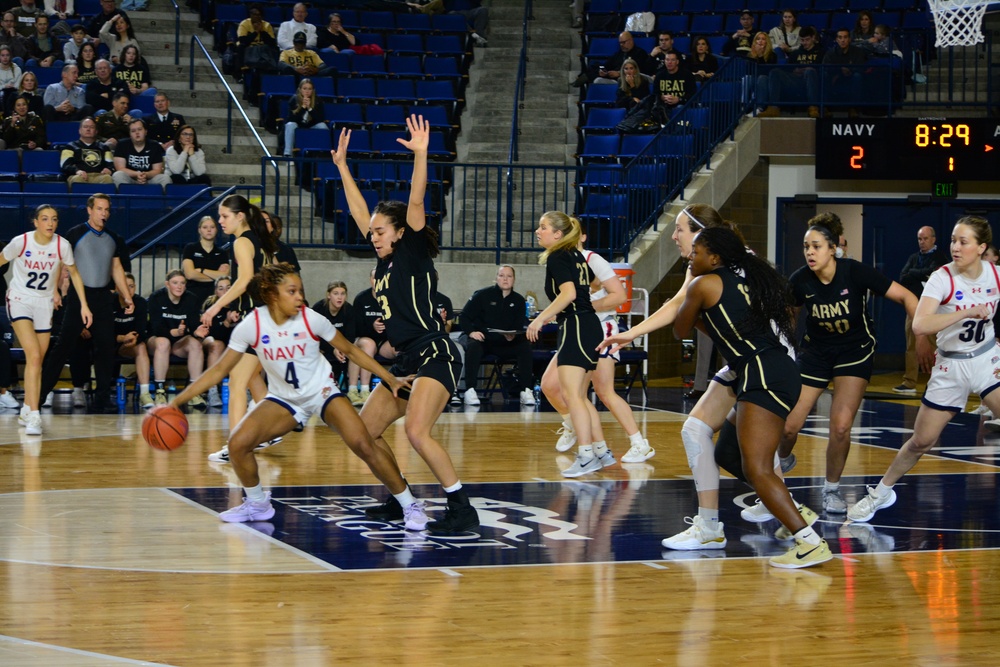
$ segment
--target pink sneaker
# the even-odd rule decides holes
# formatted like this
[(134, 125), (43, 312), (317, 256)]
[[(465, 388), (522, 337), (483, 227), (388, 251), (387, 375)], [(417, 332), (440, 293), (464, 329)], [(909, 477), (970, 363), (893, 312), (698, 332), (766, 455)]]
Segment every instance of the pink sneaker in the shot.
[(404, 508), (405, 528), (412, 531), (421, 531), (425, 529), (429, 520), (425, 513), (424, 505), (422, 501), (417, 501)]
[(244, 497), (244, 501), (240, 506), (229, 509), (219, 514), (219, 518), (223, 521), (229, 523), (235, 523), (259, 521), (266, 521), (274, 516), (275, 511), (270, 502), (270, 494), (268, 491), (264, 503), (257, 504)]

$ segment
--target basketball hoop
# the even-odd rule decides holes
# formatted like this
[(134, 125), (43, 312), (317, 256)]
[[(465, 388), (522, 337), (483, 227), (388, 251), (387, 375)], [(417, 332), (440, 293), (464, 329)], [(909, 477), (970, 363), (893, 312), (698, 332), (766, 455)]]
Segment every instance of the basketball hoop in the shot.
[(981, 28), (986, 8), (990, 2), (982, 0), (928, 0), (936, 28), (935, 47), (960, 46), (970, 46), (983, 42), (984, 38)]

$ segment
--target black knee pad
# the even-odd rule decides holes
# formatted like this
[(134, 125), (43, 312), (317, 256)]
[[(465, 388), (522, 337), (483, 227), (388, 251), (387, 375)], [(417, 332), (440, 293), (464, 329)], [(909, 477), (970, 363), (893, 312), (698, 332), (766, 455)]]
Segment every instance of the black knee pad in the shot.
[(726, 420), (719, 432), (715, 448), (715, 460), (720, 467), (745, 483), (749, 483), (743, 471), (742, 460), (736, 428), (730, 421)]

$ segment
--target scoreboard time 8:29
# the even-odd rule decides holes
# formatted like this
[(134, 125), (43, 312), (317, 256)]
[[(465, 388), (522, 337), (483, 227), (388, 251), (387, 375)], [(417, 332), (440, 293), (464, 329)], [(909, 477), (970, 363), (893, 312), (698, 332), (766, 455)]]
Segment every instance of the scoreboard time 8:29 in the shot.
[(877, 118), (873, 119), (819, 119), (816, 125), (816, 151), (815, 174), (818, 179), (944, 180), (993, 180), (1000, 171), (1000, 123), (986, 118), (951, 119), (939, 118)]

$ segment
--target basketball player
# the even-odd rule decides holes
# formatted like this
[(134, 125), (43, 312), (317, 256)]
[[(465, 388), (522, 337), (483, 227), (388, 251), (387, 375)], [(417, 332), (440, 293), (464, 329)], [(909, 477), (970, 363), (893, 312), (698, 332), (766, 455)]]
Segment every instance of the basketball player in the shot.
[[(620, 352), (604, 348), (599, 353), (597, 367), (591, 378), (596, 393), (629, 436), (630, 449), (622, 458), (622, 463), (642, 463), (656, 454), (641, 433), (628, 403), (614, 391), (615, 366), (620, 359)], [(597, 313), (605, 338), (619, 332), (618, 317), (615, 309), (626, 301), (625, 289), (611, 265), (601, 255), (584, 249), (587, 235), (583, 232), (578, 247), (601, 287), (590, 293), (592, 305)], [(564, 419), (560, 437), (556, 445), (557, 451), (567, 451), (577, 442), (566, 403), (561, 394), (558, 376), (558, 355), (552, 357), (542, 377), (541, 388), (550, 403)], [(591, 423), (593, 446), (606, 444), (598, 413), (590, 401), (586, 401)]]
[(806, 330), (798, 360), (803, 386), (798, 402), (787, 419), (779, 453), (784, 459), (790, 456), (798, 434), (819, 397), (832, 381), (833, 389), (826, 460), (826, 478), (823, 489), (823, 510), (835, 514), (845, 514), (847, 506), (839, 490), (839, 484), (850, 448), (852, 426), (872, 373), (875, 348), (874, 323), (868, 311), (869, 293), (885, 297), (903, 305), (911, 319), (916, 308), (918, 298), (908, 289), (869, 266), (848, 258), (842, 258), (838, 243), (843, 234), (842, 223), (835, 214), (825, 213), (812, 218), (804, 238), (803, 247), (807, 265), (794, 272), (789, 279), (795, 308), (806, 308)]
[[(247, 289), (253, 277), (263, 265), (272, 263), (278, 248), (276, 239), (268, 230), (260, 209), (241, 195), (234, 194), (225, 198), (219, 207), (219, 223), (225, 233), (236, 237), (229, 246), (229, 264), (233, 281), (229, 290), (218, 298), (201, 316), (201, 323), (210, 328), (213, 321), (223, 308), (228, 308), (233, 318), (241, 317), (250, 312), (257, 305)], [(259, 372), (259, 365), (251, 353), (242, 357), (230, 377), (228, 415), (229, 428), (231, 433), (246, 413), (247, 407), (247, 388), (256, 402), (262, 400), (268, 391)], [(228, 449), (225, 445), (222, 449), (209, 455), (209, 461), (229, 462)], [(262, 441), (260, 449), (281, 441), (279, 437), (275, 442)]]
[(555, 357), (561, 397), (567, 405), (572, 423), (577, 433), (578, 449), (575, 462), (561, 473), (566, 477), (578, 477), (615, 464), (616, 460), (604, 441), (594, 443), (589, 408), (593, 408), (586, 396), (592, 373), (597, 367), (598, 355), (597, 346), (603, 337), (601, 324), (590, 299), (590, 286), (596, 277), (578, 248), (582, 237), (582, 229), (578, 220), (559, 211), (548, 211), (541, 216), (536, 233), (537, 240), (544, 249), (538, 263), (546, 265), (545, 292), (551, 302), (528, 326), (526, 334), (529, 341), (537, 342), (542, 326), (555, 318), (559, 324), (558, 349)]
[(915, 421), (913, 434), (899, 451), (876, 487), (868, 487), (868, 494), (848, 510), (847, 517), (854, 522), (868, 522), (878, 510), (893, 505), (897, 497), (892, 487), (934, 446), (948, 422), (965, 407), (969, 392), (979, 393), (984, 404), (996, 415), (1000, 412), (1000, 359), (993, 321), (1000, 295), (1000, 275), (996, 266), (980, 258), (992, 241), (991, 227), (986, 219), (976, 216), (966, 216), (958, 220), (953, 229), (950, 248), (953, 261), (935, 271), (927, 281), (913, 319), (914, 335), (937, 334), (937, 362), (934, 366)]
[(92, 315), (87, 303), (84, 284), (75, 263), (71, 243), (55, 233), (58, 226), (58, 213), (52, 205), (43, 204), (36, 208), (33, 220), (35, 231), (22, 234), (7, 244), (0, 255), (0, 267), (11, 261), (13, 268), (6, 299), (9, 319), (25, 354), (26, 362), (24, 377), (24, 400), (18, 422), (25, 427), (27, 435), (42, 435), (39, 407), (42, 361), (50, 343), (53, 309), (61, 306), (61, 298), (56, 288), (62, 264), (67, 266), (73, 286), (80, 301), (80, 315), (85, 327), (92, 325)]
[(404, 509), (407, 529), (422, 530), (428, 522), (421, 503), (413, 498), (392, 457), (376, 446), (354, 408), (340, 392), (330, 366), (320, 351), (320, 340), (324, 340), (360, 365), (378, 375), (392, 395), (409, 384), (397, 379), (338, 332), (327, 319), (305, 306), (301, 280), (290, 264), (282, 263), (263, 266), (249, 287), (251, 293), (257, 292), (265, 305), (252, 309), (234, 329), (225, 355), (170, 403), (178, 408), (218, 383), (240, 363), (248, 349), (253, 349), (268, 378), (268, 394), (239, 422), (231, 433), (228, 445), (231, 464), (245, 489), (245, 501), (239, 506), (221, 513), (220, 519), (231, 523), (269, 520), (275, 512), (270, 502), (270, 492), (263, 491), (253, 450), (258, 444), (288, 433), (315, 414), (340, 435), (355, 454), (364, 461), (383, 484), (400, 490), (396, 497)]
[(788, 304), (786, 282), (766, 261), (747, 251), (741, 238), (731, 230), (721, 227), (702, 230), (695, 239), (690, 258), (693, 279), (675, 320), (674, 334), (679, 339), (689, 336), (700, 316), (702, 325), (738, 377), (735, 389), (737, 404), (737, 428), (744, 469), (750, 482), (767, 508), (795, 538), (795, 545), (785, 554), (771, 558), (769, 564), (781, 568), (801, 568), (824, 562), (832, 558), (829, 547), (802, 517), (780, 477), (773, 470), (774, 456), (784, 428), (784, 421), (798, 397), (801, 386), (794, 363), (772, 326), (791, 340), (793, 321)]
[[(398, 355), (390, 372), (401, 377), (415, 376), (411, 390), (395, 395), (382, 384), (372, 392), (361, 411), (361, 417), (378, 446), (391, 456), (391, 450), (382, 436), (387, 427), (404, 415), (407, 438), (441, 484), (448, 498), (444, 517), (427, 525), (429, 532), (441, 534), (463, 533), (479, 527), (479, 518), (464, 489), (447, 452), (430, 432), (454, 393), (461, 370), (461, 356), (456, 343), (449, 338), (432, 300), (437, 288), (433, 259), (438, 253), (438, 235), (427, 224), (424, 205), (427, 177), (427, 153), (430, 129), (423, 117), (415, 115), (406, 119), (410, 139), (396, 140), (414, 153), (409, 202), (380, 201), (371, 214), (346, 162), (351, 131), (342, 129), (337, 149), (332, 152), (333, 161), (339, 169), (351, 214), (360, 230), (372, 243), (377, 256), (375, 295), (381, 307), (388, 340)], [(370, 518), (391, 520), (401, 514), (402, 508), (394, 495), (383, 504), (365, 511)]]

